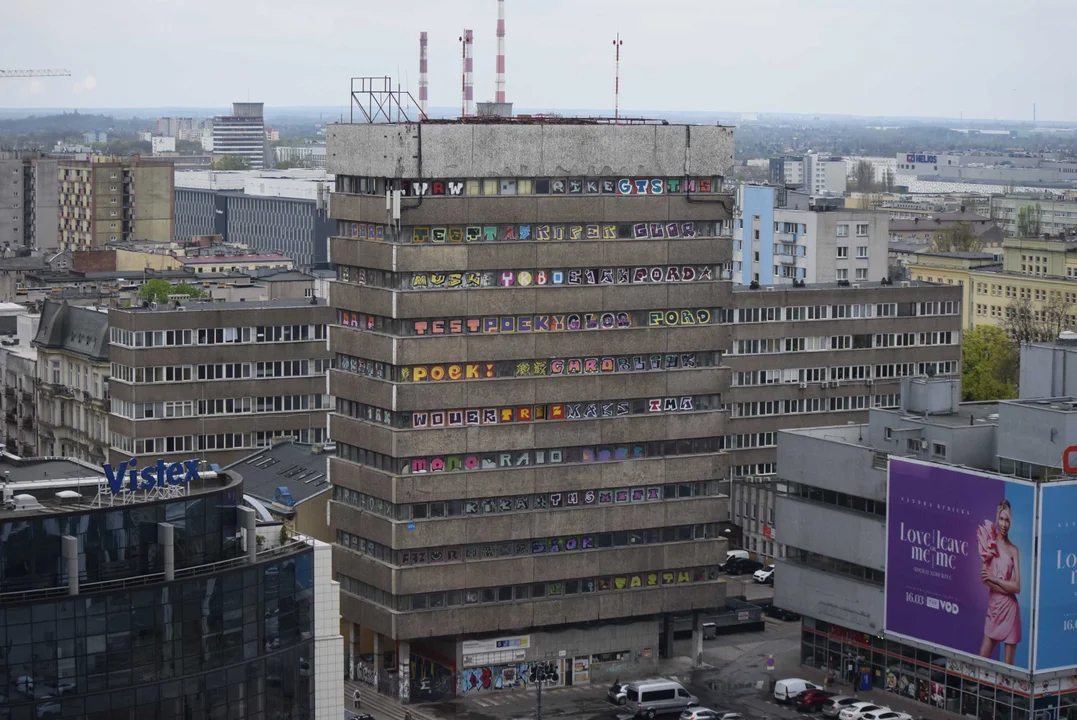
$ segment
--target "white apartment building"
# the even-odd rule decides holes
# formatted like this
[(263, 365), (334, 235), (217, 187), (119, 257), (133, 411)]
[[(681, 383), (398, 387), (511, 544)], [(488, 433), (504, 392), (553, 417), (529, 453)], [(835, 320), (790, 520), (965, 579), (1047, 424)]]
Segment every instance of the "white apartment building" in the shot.
[(822, 195), (840, 195), (844, 193), (847, 187), (847, 179), (846, 162), (842, 157), (823, 155), (814, 153), (804, 156), (804, 188), (811, 196)]
[(813, 209), (806, 194), (768, 186), (741, 185), (737, 192), (737, 216), (734, 221), (733, 282), (744, 286), (756, 282), (763, 286), (790, 284), (795, 280), (811, 284), (847, 281), (852, 284), (872, 280), (877, 282), (888, 275), (888, 214), (880, 211)]

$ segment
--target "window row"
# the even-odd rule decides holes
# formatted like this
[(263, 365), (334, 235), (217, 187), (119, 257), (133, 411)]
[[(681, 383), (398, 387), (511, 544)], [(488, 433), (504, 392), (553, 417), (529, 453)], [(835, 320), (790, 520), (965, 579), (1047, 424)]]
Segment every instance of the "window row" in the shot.
[(729, 404), (730, 418), (740, 418), (810, 413), (840, 412), (867, 409), (873, 407), (890, 407), (896, 405), (900, 394), (886, 394), (884, 395), (865, 395), (839, 396), (743, 402)]
[(411, 411), (392, 411), (340, 398), (337, 399), (337, 413), (399, 429), (434, 429), (536, 422), (614, 418), (622, 416), (718, 410), (722, 408), (720, 395), (690, 396), (508, 406), (488, 408)]
[(387, 191), (400, 190), (405, 197), (432, 196), (459, 196), (574, 195), (653, 195), (721, 192), (723, 178), (719, 176), (711, 177), (630, 178), (620, 177), (523, 177), (471, 179), (461, 178), (431, 179), (406, 179), (336, 175), (335, 192), (384, 196)]
[(220, 363), (192, 365), (158, 366), (146, 366), (134, 367), (112, 363), (112, 378), (129, 383), (157, 383), (186, 382), (194, 379), (205, 380), (259, 379), (281, 377), (310, 377), (322, 375), (332, 367), (332, 359), (286, 360), (255, 362)]
[(584, 223), (562, 224), (540, 223), (532, 224), (490, 225), (407, 226), (401, 228), (376, 224), (338, 221), (338, 230), (341, 237), (350, 239), (385, 241), (392, 243), (431, 244), (466, 244), (500, 242), (563, 242), (611, 240), (688, 239), (729, 235), (730, 229), (723, 220), (678, 222), (657, 220), (628, 223)]
[(115, 432), (111, 433), (110, 443), (113, 448), (121, 452), (134, 455), (191, 452), (206, 450), (253, 449), (272, 446), (273, 441), (289, 437), (300, 443), (309, 444), (325, 442), (327, 436), (325, 428), (305, 427), (301, 429), (192, 435), (149, 438), (132, 438)]
[(785, 483), (786, 492), (788, 496), (823, 504), (830, 505), (882, 517), (886, 517), (886, 502), (870, 499), (800, 483)]
[(721, 354), (715, 350), (689, 353), (564, 358), (400, 366), (342, 354), (337, 354), (335, 367), (343, 371), (395, 382), (435, 382), (485, 380), (507, 378), (649, 372), (721, 366)]
[(960, 315), (960, 303), (956, 301), (936, 301), (932, 302), (875, 303), (836, 305), (786, 306), (749, 308), (739, 308), (732, 312), (730, 322), (739, 323), (782, 322), (804, 320), (818, 320), (852, 318), (928, 316), (941, 315)]
[(397, 290), (439, 290), (532, 287), (552, 287), (629, 284), (663, 284), (713, 281), (722, 277), (722, 267), (714, 265), (686, 265), (666, 266), (545, 269), (524, 270), (452, 271), (433, 271), (402, 273), (371, 268), (341, 265), (337, 270), (338, 279), (345, 282)]
[(176, 330), (132, 331), (114, 327), (110, 328), (110, 343), (116, 345), (135, 348), (187, 346), (221, 344), (263, 343), (276, 342), (296, 342), (316, 340), (324, 340), (326, 336), (326, 324), (297, 324), (296, 325), (186, 329)]
[(447, 517), (555, 510), (577, 507), (588, 507), (656, 502), (671, 500), (715, 496), (720, 494), (717, 479), (687, 483), (602, 489), (577, 490), (546, 493), (407, 504), (397, 504), (338, 485), (333, 486), (333, 500), (394, 520), (438, 519)]
[(437, 609), (466, 605), (533, 600), (599, 592), (614, 592), (686, 584), (721, 581), (720, 566), (706, 566), (686, 569), (661, 570), (619, 575), (606, 575), (566, 580), (406, 595), (396, 595), (341, 573), (335, 573), (334, 577), (340, 584), (341, 590), (392, 610), (403, 611)]
[(336, 457), (394, 474), (405, 474), (471, 472), (574, 463), (616, 462), (649, 458), (712, 454), (723, 449), (724, 441), (723, 436), (621, 444), (467, 454), (410, 458), (396, 458), (342, 442), (336, 442)]
[(505, 334), (615, 330), (649, 327), (679, 327), (709, 325), (719, 323), (720, 309), (693, 309), (645, 310), (612, 312), (578, 313), (418, 319), (400, 319), (338, 309), (338, 319), (341, 325), (373, 332), (401, 336), (435, 336), (477, 334)]
[(837, 350), (851, 350), (893, 347), (911, 347), (958, 344), (960, 340), (960, 331), (935, 331), (931, 332), (888, 333), (782, 338), (759, 338), (736, 340), (732, 342), (730, 353), (736, 355), (773, 354), (801, 352), (819, 352)]
[(720, 538), (719, 523), (701, 524), (542, 538), (414, 549), (396, 550), (377, 542), (337, 529), (337, 544), (391, 565), (405, 566), (478, 561), (511, 557), (525, 557), (650, 544), (660, 544)]
[(814, 569), (829, 573), (848, 577), (880, 586), (884, 585), (885, 572), (822, 555), (786, 545), (786, 560)]
[(255, 413), (269, 413), (287, 411), (319, 409), (327, 409), (329, 405), (328, 395), (320, 394), (302, 395), (244, 397), (156, 402), (131, 402), (111, 397), (111, 412), (116, 415), (134, 420)]

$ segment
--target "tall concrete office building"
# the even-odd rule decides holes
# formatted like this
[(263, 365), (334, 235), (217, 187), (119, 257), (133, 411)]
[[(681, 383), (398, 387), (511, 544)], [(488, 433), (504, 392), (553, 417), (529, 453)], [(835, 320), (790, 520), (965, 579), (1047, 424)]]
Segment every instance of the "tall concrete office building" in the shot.
[(251, 169), (262, 169), (266, 166), (267, 140), (263, 114), (263, 103), (248, 103), (233, 103), (232, 115), (215, 117), (212, 126), (213, 145), (212, 152), (215, 157), (236, 156), (247, 159)]
[[(726, 475), (721, 404), (729, 373), (719, 365), (730, 335), (722, 323), (731, 298), (730, 241), (731, 197), (719, 191), (732, 166), (733, 131), (726, 127), (469, 118), (467, 122), (331, 125), (327, 169), (337, 177), (329, 214), (339, 222), (329, 253), (339, 272), (329, 294), (337, 315), (329, 337), (338, 368), (331, 371), (330, 393), (339, 398), (330, 422), (337, 455), (330, 462), (334, 559), (353, 662), (372, 652), (381, 688), (414, 699), (517, 684), (544, 671), (547, 683), (568, 684), (603, 678), (620, 663), (640, 672), (653, 671), (672, 616), (722, 604), (725, 592), (717, 573), (728, 547), (717, 526), (729, 511), (718, 484)], [(399, 223), (385, 198), (400, 190)], [(397, 685), (386, 686), (386, 669), (395, 664)]]
[(57, 175), (58, 161), (33, 151), (0, 152), (0, 247), (20, 247), (53, 250), (58, 246), (58, 192)]

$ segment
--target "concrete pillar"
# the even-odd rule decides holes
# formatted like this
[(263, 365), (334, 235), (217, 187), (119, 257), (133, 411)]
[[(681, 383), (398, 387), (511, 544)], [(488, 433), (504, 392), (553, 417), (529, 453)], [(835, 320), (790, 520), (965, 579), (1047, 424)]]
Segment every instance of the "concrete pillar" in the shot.
[(351, 625), (349, 648), (350, 677), (354, 680), (358, 680), (358, 675), (357, 671), (360, 654), (360, 624), (352, 622)]
[(692, 634), (691, 655), (693, 659), (694, 667), (699, 668), (703, 666), (703, 638), (702, 617), (701, 613), (695, 612), (692, 617)]
[(373, 634), (374, 684), (377, 687), (381, 668), (383, 661), (381, 645), (381, 635), (376, 630)]
[(174, 550), (174, 526), (168, 523), (158, 523), (158, 543), (162, 546), (161, 548), (163, 555), (163, 568), (166, 582), (174, 580), (175, 569)]
[(69, 595), (78, 595), (79, 591), (79, 568), (78, 541), (76, 537), (68, 535), (62, 536), (62, 555), (66, 563), (68, 579), (68, 591)]
[(663, 617), (663, 624), (664, 636), (663, 645), (661, 649), (661, 656), (665, 658), (669, 658), (673, 657), (674, 630), (675, 630), (674, 621), (674, 615), (666, 613)]
[(251, 508), (242, 506), (237, 508), (239, 515), (240, 525), (244, 532), (245, 549), (248, 560), (253, 563), (257, 560), (256, 517), (255, 511)]
[(398, 641), (397, 648), (398, 673), (399, 683), (399, 698), (402, 703), (408, 703), (410, 699), (410, 643), (406, 641)]

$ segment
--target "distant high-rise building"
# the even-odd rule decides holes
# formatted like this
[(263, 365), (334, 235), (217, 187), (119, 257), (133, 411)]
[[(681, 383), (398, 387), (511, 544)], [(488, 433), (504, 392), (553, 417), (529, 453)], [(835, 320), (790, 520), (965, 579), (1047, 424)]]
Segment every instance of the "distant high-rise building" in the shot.
[(213, 123), (213, 134), (212, 153), (219, 158), (230, 155), (246, 158), (249, 162), (251, 169), (263, 169), (266, 164), (267, 140), (263, 114), (263, 103), (233, 103), (232, 115), (215, 117)]
[(0, 183), (11, 188), (10, 195), (6, 189), (0, 193), (0, 247), (15, 247), (38, 248), (43, 250), (56, 249), (58, 242), (57, 203), (57, 160), (44, 157), (39, 152), (0, 152)]
[(59, 214), (59, 246), (65, 250), (82, 250), (103, 248), (108, 242), (133, 239), (170, 242), (173, 236), (174, 216), (173, 198), (174, 186), (174, 167), (171, 161), (158, 159), (144, 159), (140, 157), (93, 156), (86, 160), (60, 160), (58, 170)]

